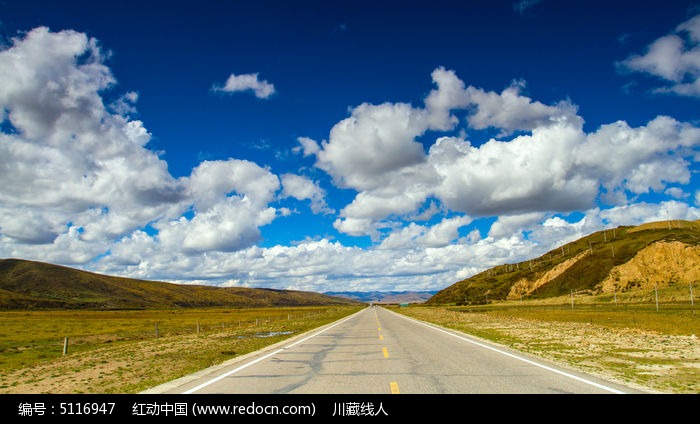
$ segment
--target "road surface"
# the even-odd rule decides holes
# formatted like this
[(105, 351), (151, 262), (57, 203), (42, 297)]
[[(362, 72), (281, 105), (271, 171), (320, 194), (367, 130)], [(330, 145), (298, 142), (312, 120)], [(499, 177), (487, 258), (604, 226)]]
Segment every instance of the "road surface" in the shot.
[(452, 394), (582, 394), (643, 393), (632, 389), (559, 367), (550, 363), (463, 334), (409, 318), (378, 306), (372, 306), (334, 323), (259, 351), (154, 388), (143, 393), (178, 394)]

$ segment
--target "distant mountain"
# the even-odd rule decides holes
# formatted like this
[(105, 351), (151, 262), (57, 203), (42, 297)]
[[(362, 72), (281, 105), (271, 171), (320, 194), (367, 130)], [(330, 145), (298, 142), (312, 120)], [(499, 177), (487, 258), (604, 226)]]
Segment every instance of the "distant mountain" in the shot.
[(326, 295), (346, 298), (368, 303), (394, 303), (423, 303), (437, 293), (437, 291), (372, 291), (370, 292), (325, 292)]
[(573, 242), (562, 245), (537, 258), (517, 263), (499, 265), (445, 288), (426, 301), (427, 305), (464, 304), (481, 304), (496, 300), (540, 299), (565, 295), (572, 293), (594, 295), (608, 294), (612, 300), (614, 293), (649, 292), (655, 288), (668, 288), (672, 293), (674, 287), (678, 289), (679, 297), (687, 295), (689, 287), (696, 284), (696, 290), (700, 290), (700, 221), (685, 221), (676, 220), (649, 223), (638, 226), (624, 226), (596, 232)]
[(253, 307), (346, 305), (360, 302), (351, 299), (304, 291), (233, 287), (220, 287), (200, 285), (187, 285), (108, 276), (41, 262), (16, 259), (0, 259), (0, 309), (8, 310), (29, 309), (161, 309), (195, 307)]

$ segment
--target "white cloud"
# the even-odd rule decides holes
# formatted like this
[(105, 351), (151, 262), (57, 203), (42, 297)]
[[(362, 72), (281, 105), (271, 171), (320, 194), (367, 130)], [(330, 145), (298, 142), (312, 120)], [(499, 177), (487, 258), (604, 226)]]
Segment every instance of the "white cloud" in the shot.
[(690, 160), (700, 145), (700, 129), (689, 124), (680, 122), (668, 117), (660, 116), (649, 122), (646, 126), (631, 128), (627, 123), (622, 121), (602, 126), (594, 133), (590, 134), (583, 143), (577, 146), (573, 156), (576, 157), (576, 171), (582, 175), (588, 175), (599, 180), (608, 193), (627, 190), (635, 194), (646, 193), (652, 191), (662, 191), (668, 183), (688, 184), (690, 177)]
[(413, 108), (408, 104), (394, 104), (386, 103), (379, 105), (362, 104), (354, 109), (351, 116), (336, 124), (331, 130), (329, 141), (322, 143), (322, 150), (317, 153), (317, 166), (330, 174), (338, 186), (360, 189), (371, 189), (383, 185), (380, 176), (422, 162), (425, 156), (423, 146), (414, 139), (426, 130), (425, 120), (422, 112)]
[(250, 161), (234, 159), (223, 161), (204, 161), (193, 170), (189, 180), (189, 187), (197, 209), (203, 211), (209, 209), (227, 197), (236, 196), (247, 199), (254, 207), (263, 208), (274, 199), (275, 194), (280, 186), (279, 179), (268, 170)]
[(434, 70), (431, 74), (432, 79), (437, 88), (432, 90), (426, 98), (425, 103), (429, 128), (435, 130), (451, 130), (458, 122), (458, 118), (452, 114), (452, 110), (457, 109), (462, 109), (468, 105), (470, 100), (469, 93), (465, 88), (465, 84), (456, 75), (454, 71), (439, 67)]
[[(498, 93), (467, 86), (453, 72), (439, 67), (431, 73), (434, 88), (426, 97), (423, 109), (406, 103), (361, 104), (332, 128), (328, 140), (321, 143), (300, 136), (297, 151), (316, 158), (316, 167), (326, 171), (338, 186), (355, 190), (357, 195), (339, 212), (333, 226), (342, 233), (360, 236), (371, 235), (378, 244), (368, 248), (350, 247), (325, 239), (284, 246), (260, 247), (261, 229), (280, 216), (290, 215), (290, 209), (276, 203), (290, 197), (310, 201), (312, 212), (330, 212), (321, 183), (296, 174), (275, 175), (270, 169), (246, 160), (202, 161), (188, 177), (172, 178), (165, 161), (147, 147), (152, 137), (141, 121), (131, 119), (138, 96), (130, 90), (107, 108), (100, 93), (116, 85), (96, 41), (74, 31), (52, 33), (42, 27), (14, 40), (12, 46), (0, 52), (0, 100), (4, 132), (0, 134), (0, 256), (31, 258), (65, 264), (87, 264), (98, 272), (159, 280), (323, 291), (335, 289), (340, 280), (346, 290), (407, 289), (439, 289), (489, 267), (531, 258), (562, 242), (608, 226), (646, 222), (655, 219), (699, 219), (700, 192), (694, 189), (695, 208), (677, 200), (656, 204), (630, 203), (629, 197), (656, 191), (680, 197), (693, 177), (691, 170), (700, 155), (700, 128), (662, 116), (636, 128), (619, 121), (585, 133), (575, 107), (567, 101), (548, 106), (522, 95), (523, 84), (517, 83)], [(460, 122), (456, 110), (464, 110), (469, 129), (497, 128), (505, 139), (494, 139), (477, 146), (462, 137), (437, 137), (433, 144), (423, 138), (431, 131), (452, 131)], [(480, 214), (498, 216), (486, 238), (475, 228), (466, 236), (459, 236)], [(602, 194), (622, 202), (609, 210), (594, 207)], [(562, 212), (585, 209), (585, 216), (577, 222), (568, 222)], [(410, 222), (434, 218), (437, 223), (422, 225)], [(694, 23), (684, 29), (697, 38)]]
[(333, 224), (333, 227), (340, 232), (353, 236), (359, 236), (370, 235), (374, 240), (378, 235), (378, 231), (377, 233), (378, 226), (376, 222), (370, 219), (364, 218), (356, 218), (348, 217), (350, 218), (336, 219)]
[[(363, 104), (353, 110), (351, 116), (332, 127), (329, 141), (324, 141), (317, 152), (317, 166), (330, 174), (337, 186), (358, 190), (357, 195), (341, 212), (334, 225), (337, 230), (349, 234), (379, 236), (379, 230), (397, 225), (397, 220), (415, 216), (430, 198), (436, 198), (448, 209), (474, 216), (491, 216), (583, 210), (591, 208), (599, 200), (612, 204), (625, 204), (629, 195), (664, 191), (669, 184), (688, 184), (691, 164), (697, 158), (700, 145), (700, 128), (662, 116), (656, 117), (645, 126), (633, 128), (623, 121), (602, 126), (593, 133), (583, 132), (583, 119), (577, 115), (577, 107), (567, 100), (548, 106), (521, 95), (524, 83), (516, 82), (499, 94), (465, 85), (452, 71), (437, 67), (432, 74), (433, 83), (438, 86), (425, 97), (425, 110), (403, 103)], [(439, 137), (426, 153), (416, 138), (429, 130), (449, 130), (457, 126), (458, 120), (452, 112), (456, 109), (468, 109), (467, 122), (474, 129), (497, 128), (503, 136), (518, 132), (524, 132), (509, 140), (492, 139), (478, 147), (463, 138)], [(307, 142), (312, 150), (319, 144)]]
[[(324, 239), (305, 242), (295, 246), (275, 246), (268, 248), (253, 246), (233, 252), (210, 252), (205, 255), (186, 255), (181, 252), (163, 249), (147, 235), (135, 233), (113, 249), (113, 254), (102, 259), (96, 266), (100, 272), (111, 273), (118, 271), (134, 278), (145, 278), (184, 282), (198, 281), (214, 284), (306, 290), (319, 292), (337, 290), (340, 281), (344, 290), (385, 290), (388, 286), (395, 290), (433, 290), (444, 287), (487, 267), (510, 261), (529, 252), (533, 245), (519, 238), (479, 240), (474, 244), (453, 244), (436, 247), (414, 244), (408, 249), (360, 249)], [(460, 226), (459, 222), (448, 222), (443, 227)], [(448, 239), (453, 235), (451, 229), (446, 231)], [(138, 258), (148, 258), (148, 263), (142, 260), (137, 263)]]
[(310, 138), (306, 137), (298, 137), (298, 141), (301, 145), (292, 149), (295, 153), (299, 151), (300, 148), (303, 153), (304, 157), (317, 154), (320, 151), (320, 147), (316, 141)]
[(111, 110), (115, 112), (116, 114), (124, 116), (131, 114), (136, 113), (137, 109), (136, 109), (135, 105), (138, 100), (138, 93), (131, 91), (126, 93), (119, 98), (110, 105)]
[(688, 194), (684, 192), (681, 188), (677, 187), (670, 187), (663, 192), (666, 194), (674, 198), (679, 199), (685, 198), (688, 197)]
[[(121, 244), (123, 240), (148, 238), (152, 251), (197, 252), (208, 250), (231, 251), (248, 247), (260, 239), (259, 228), (274, 220), (278, 212), (271, 207), (280, 186), (278, 178), (266, 169), (248, 161), (236, 160), (203, 162), (187, 177), (176, 179), (169, 174), (167, 163), (146, 147), (152, 137), (140, 121), (129, 119), (126, 115), (133, 113), (138, 96), (134, 91), (125, 92), (109, 109), (104, 105), (101, 92), (113, 87), (115, 83), (96, 41), (74, 31), (51, 32), (46, 28), (37, 28), (13, 40), (13, 45), (0, 52), (0, 107), (6, 129), (0, 135), (0, 229), (1, 255), (51, 260), (61, 263), (85, 263)], [(149, 226), (159, 232), (151, 236), (140, 230)], [(137, 262), (133, 255), (121, 254), (124, 262)], [(148, 264), (149, 259), (145, 256), (138, 263)]]
[(259, 80), (259, 73), (252, 73), (250, 74), (242, 74), (240, 75), (230, 74), (226, 82), (223, 86), (214, 86), (214, 90), (230, 93), (249, 91), (252, 91), (257, 98), (266, 99), (273, 95), (276, 91), (274, 85), (264, 80)]
[(327, 206), (325, 199), (325, 191), (318, 184), (303, 176), (292, 174), (282, 174), (283, 197), (292, 197), (298, 200), (311, 200), (311, 211), (316, 214), (321, 213), (333, 213), (334, 211)]
[[(158, 217), (176, 215), (186, 194), (182, 182), (173, 178), (167, 171), (167, 164), (155, 154), (144, 147), (150, 140), (150, 135), (141, 122), (108, 112), (99, 93), (111, 87), (115, 81), (109, 70), (102, 62), (104, 58), (95, 40), (73, 31), (52, 32), (41, 26), (14, 40), (12, 46), (0, 52), (0, 109), (6, 111), (4, 117), (13, 130), (0, 134), (0, 227), (4, 237), (36, 243), (50, 243), (74, 224), (78, 230), (74, 239), (96, 242), (106, 237), (123, 235)], [(126, 98), (136, 99), (132, 94), (127, 93)], [(34, 228), (29, 231), (20, 227)]]
[(260, 238), (260, 232), (259, 227), (268, 224), (273, 221), (276, 215), (274, 208), (261, 208), (246, 197), (231, 197), (214, 205), (207, 209), (199, 212), (190, 220), (184, 217), (174, 221), (157, 223), (155, 227), (159, 230), (158, 238), (163, 245), (173, 249), (181, 250), (187, 253), (194, 252), (221, 251), (230, 252), (254, 245)]
[(435, 248), (448, 246), (457, 240), (459, 236), (458, 230), (472, 222), (472, 219), (466, 216), (450, 218), (443, 219), (440, 223), (430, 227), (423, 226), (412, 223), (405, 227), (392, 233), (383, 240), (377, 249), (410, 249), (416, 247), (430, 247)]
[(597, 180), (572, 173), (575, 157), (570, 153), (585, 137), (579, 129), (563, 124), (535, 129), (532, 135), (518, 137), (508, 142), (492, 140), (478, 147), (471, 146), (469, 142), (454, 138), (441, 138), (430, 148), (429, 163), (441, 175), (441, 182), (435, 189), (436, 196), (449, 208), (472, 215), (494, 215), (546, 211), (571, 210), (590, 207), (595, 199), (598, 185)]
[(534, 212), (520, 215), (501, 216), (492, 224), (488, 234), (488, 237), (500, 238), (509, 236), (509, 235), (523, 231), (523, 229), (530, 227), (541, 222), (545, 214), (538, 212)]
[[(546, 137), (544, 128), (554, 127), (571, 131), (583, 122), (576, 114), (576, 108), (566, 101), (554, 106), (547, 106), (520, 95), (521, 83), (513, 85), (499, 94), (466, 86), (452, 71), (437, 67), (431, 75), (436, 87), (426, 97), (424, 110), (404, 103), (362, 104), (353, 110), (351, 116), (335, 125), (331, 131), (329, 141), (322, 143), (316, 166), (331, 174), (337, 186), (357, 189), (359, 193), (351, 203), (341, 211), (341, 220), (336, 222), (336, 228), (341, 232), (375, 234), (380, 221), (392, 215), (399, 216), (415, 212), (433, 192), (450, 207), (463, 212), (489, 213), (490, 203), (494, 211), (508, 208), (510, 203), (530, 199), (533, 204), (519, 206), (523, 211), (551, 203), (557, 208), (572, 208), (582, 204), (589, 205), (596, 195), (595, 181), (566, 181), (567, 176), (542, 173), (553, 161), (567, 161), (565, 150), (571, 145), (557, 139), (561, 134), (552, 135), (544, 145), (538, 140)], [(477, 155), (490, 149), (472, 150), (474, 162), (455, 160), (451, 154), (443, 154), (433, 145), (427, 157), (423, 147), (415, 138), (430, 130), (450, 130), (459, 122), (451, 110), (473, 107), (475, 112), (468, 119), (471, 126), (480, 129), (495, 126), (507, 133), (526, 130), (540, 131), (535, 140), (505, 144), (491, 143), (493, 153), (480, 164)], [(484, 176), (491, 174), (492, 185), (481, 185)], [(566, 173), (566, 166), (561, 164), (553, 172)], [(521, 182), (531, 180), (531, 187), (523, 189)], [(479, 198), (482, 206), (474, 205), (473, 200)], [(576, 193), (564, 198), (573, 187)], [(505, 175), (510, 175), (509, 179), (498, 182)], [(582, 189), (587, 196), (580, 197)], [(493, 160), (501, 163), (495, 167)], [(519, 168), (524, 163), (528, 169)], [(551, 196), (554, 189), (558, 196)], [(543, 152), (531, 150), (531, 146)], [(510, 158), (504, 159), (502, 153)]]
[(620, 206), (613, 208), (601, 210), (599, 215), (612, 226), (627, 225), (640, 225), (648, 222), (668, 220), (695, 220), (700, 219), (700, 209), (692, 207), (685, 203), (673, 200), (657, 204), (647, 203), (638, 203)]
[(649, 45), (644, 53), (630, 56), (618, 64), (621, 70), (646, 73), (664, 80), (670, 84), (659, 88), (655, 91), (694, 97), (700, 96), (700, 14), (681, 24), (675, 29), (674, 33), (660, 37)]
[(554, 106), (548, 106), (538, 102), (534, 102), (528, 97), (521, 95), (521, 91), (525, 86), (524, 81), (515, 81), (499, 94), (472, 87), (467, 88), (467, 95), (470, 104), (475, 105), (476, 111), (467, 118), (471, 127), (476, 129), (497, 128), (501, 130), (500, 136), (509, 135), (516, 131), (529, 131), (552, 124), (565, 124), (576, 127), (582, 125), (582, 120), (577, 115), (577, 108), (569, 102), (563, 101)]

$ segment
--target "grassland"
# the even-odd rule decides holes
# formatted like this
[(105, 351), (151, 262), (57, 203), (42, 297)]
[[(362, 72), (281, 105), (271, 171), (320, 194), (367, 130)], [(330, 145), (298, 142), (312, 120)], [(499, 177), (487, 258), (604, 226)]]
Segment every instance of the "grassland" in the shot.
[(407, 308), (393, 308), (399, 313), (460, 331), (556, 362), (572, 368), (653, 393), (688, 394), (700, 394), (700, 315), (697, 304), (693, 305), (689, 302), (675, 303), (660, 303), (658, 311), (655, 303), (594, 303), (591, 298), (578, 298), (572, 307), (566, 296), (545, 301), (505, 302), (471, 306), (411, 306)]
[[(280, 308), (200, 309), (117, 311), (28, 311), (0, 312), (0, 393), (100, 393), (135, 393), (278, 342), (342, 318), (364, 307), (360, 306), (325, 306)], [(64, 349), (66, 337), (68, 341), (66, 355)]]
[[(0, 312), (0, 393), (135, 393), (253, 351), (336, 320), (355, 312), (364, 306), (327, 306), (321, 307), (158, 310), (134, 311), (34, 311)], [(538, 301), (502, 302), (471, 306), (384, 306), (405, 315), (454, 329), (560, 363), (566, 366), (652, 392), (682, 394), (700, 394), (700, 320), (697, 302), (662, 302), (657, 310), (654, 302), (632, 303), (601, 303), (593, 297), (577, 297), (572, 308), (569, 296)], [(68, 353), (63, 355), (64, 338), (68, 336)]]

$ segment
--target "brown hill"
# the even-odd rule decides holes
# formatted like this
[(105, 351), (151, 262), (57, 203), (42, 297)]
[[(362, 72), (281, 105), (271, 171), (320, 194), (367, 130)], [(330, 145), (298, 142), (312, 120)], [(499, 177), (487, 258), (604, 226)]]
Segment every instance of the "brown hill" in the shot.
[(626, 226), (596, 232), (573, 242), (560, 246), (537, 258), (522, 262), (497, 266), (454, 284), (440, 291), (428, 300), (425, 304), (482, 304), (498, 300), (539, 299), (562, 296), (571, 293), (590, 295), (610, 294), (679, 286), (700, 285), (700, 221), (683, 221), (676, 220), (650, 223), (634, 227)]
[(235, 287), (220, 287), (201, 285), (188, 285), (132, 279), (98, 274), (47, 263), (16, 259), (0, 259), (0, 309), (10, 310), (27, 309), (161, 309), (191, 307), (262, 307), (287, 306), (339, 305), (360, 303), (353, 300), (312, 292)]

